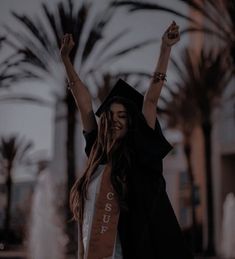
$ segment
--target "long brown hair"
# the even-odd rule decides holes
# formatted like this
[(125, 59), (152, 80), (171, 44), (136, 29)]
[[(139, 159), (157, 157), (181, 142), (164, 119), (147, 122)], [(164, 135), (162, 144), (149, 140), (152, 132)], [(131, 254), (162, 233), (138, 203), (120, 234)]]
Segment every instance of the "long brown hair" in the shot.
[[(98, 132), (97, 137), (89, 155), (88, 162), (87, 166), (83, 175), (80, 179), (77, 179), (71, 190), (70, 195), (70, 206), (73, 214), (73, 218), (82, 222), (83, 220), (84, 205), (87, 198), (88, 189), (91, 178), (101, 161), (105, 158), (109, 163), (110, 161), (112, 166), (111, 181), (113, 186), (118, 196), (119, 205), (124, 209), (128, 209), (127, 200), (127, 190), (126, 185), (127, 177), (126, 173), (131, 162), (131, 152), (129, 142), (130, 144), (130, 136), (128, 136), (131, 131), (132, 125), (132, 121), (129, 109), (127, 109), (128, 122), (128, 131), (125, 137), (117, 143), (112, 139), (111, 134), (111, 114), (109, 109), (102, 113), (98, 126)], [(116, 99), (115, 102), (123, 104), (127, 108), (125, 102), (122, 100)]]

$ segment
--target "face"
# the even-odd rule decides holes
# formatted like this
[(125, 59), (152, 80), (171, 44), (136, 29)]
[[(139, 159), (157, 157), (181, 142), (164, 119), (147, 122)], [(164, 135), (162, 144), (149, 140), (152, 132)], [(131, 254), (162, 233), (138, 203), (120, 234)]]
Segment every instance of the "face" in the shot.
[(128, 117), (126, 109), (123, 104), (117, 103), (112, 103), (110, 107), (110, 110), (112, 118), (112, 126), (111, 131), (112, 129), (112, 135), (115, 139), (119, 139), (123, 138), (126, 134), (128, 129)]

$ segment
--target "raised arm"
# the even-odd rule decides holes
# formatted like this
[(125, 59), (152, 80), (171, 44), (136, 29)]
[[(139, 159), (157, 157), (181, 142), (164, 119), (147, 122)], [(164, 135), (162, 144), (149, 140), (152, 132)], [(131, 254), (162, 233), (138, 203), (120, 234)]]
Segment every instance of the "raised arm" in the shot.
[(153, 75), (149, 88), (146, 92), (145, 97), (144, 95), (143, 112), (144, 116), (149, 126), (154, 129), (155, 125), (156, 117), (157, 116), (156, 109), (157, 104), (160, 94), (166, 75), (167, 68), (171, 50), (171, 48), (175, 43), (179, 41), (180, 38), (179, 33), (179, 28), (177, 24), (173, 21), (172, 23), (165, 32), (162, 37), (162, 42), (160, 50), (160, 53), (156, 68)]
[(69, 83), (70, 88), (77, 105), (78, 109), (80, 110), (83, 127), (85, 131), (89, 132), (96, 128), (97, 126), (96, 120), (95, 117), (92, 106), (92, 99), (90, 94), (87, 88), (80, 79), (73, 66), (70, 60), (69, 55), (74, 45), (74, 42), (71, 34), (65, 34), (62, 40), (60, 52), (61, 58), (65, 67)]

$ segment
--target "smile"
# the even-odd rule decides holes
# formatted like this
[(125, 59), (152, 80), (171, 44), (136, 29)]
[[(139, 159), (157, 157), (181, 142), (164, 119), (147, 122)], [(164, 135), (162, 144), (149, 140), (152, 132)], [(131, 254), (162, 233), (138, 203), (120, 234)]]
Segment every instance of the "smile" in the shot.
[(115, 126), (113, 127), (112, 128), (112, 129), (117, 130), (121, 130), (121, 127)]

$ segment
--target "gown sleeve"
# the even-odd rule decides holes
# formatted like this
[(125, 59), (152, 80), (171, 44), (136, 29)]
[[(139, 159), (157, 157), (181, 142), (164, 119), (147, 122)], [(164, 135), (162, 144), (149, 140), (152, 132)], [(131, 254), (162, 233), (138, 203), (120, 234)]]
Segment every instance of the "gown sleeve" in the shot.
[(162, 132), (161, 127), (158, 120), (156, 118), (155, 126), (154, 130), (148, 125), (143, 115), (138, 119), (137, 129), (135, 131), (134, 136), (134, 140), (135, 144), (134, 144), (138, 161), (143, 165), (149, 167), (153, 169), (158, 169), (160, 165), (162, 160), (171, 150), (173, 148), (169, 142), (167, 141)]
[(95, 142), (97, 135), (98, 132), (97, 129), (95, 129), (89, 132), (83, 131), (83, 135), (85, 139), (85, 152), (87, 156), (88, 157), (89, 157), (92, 147)]

